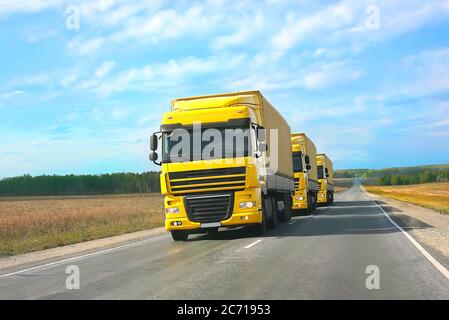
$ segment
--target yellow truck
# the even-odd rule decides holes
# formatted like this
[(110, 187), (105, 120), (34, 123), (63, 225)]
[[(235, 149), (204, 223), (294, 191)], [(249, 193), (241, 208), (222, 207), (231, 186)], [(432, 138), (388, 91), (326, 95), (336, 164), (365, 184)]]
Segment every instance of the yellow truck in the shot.
[(317, 175), (316, 148), (313, 142), (303, 133), (292, 134), (291, 140), (292, 146), (292, 154), (294, 170), (295, 192), (293, 199), (293, 207), (294, 212), (305, 212), (310, 213), (317, 208), (318, 180)]
[(254, 233), (263, 234), (268, 226), (274, 228), (279, 220), (288, 221), (292, 215), (292, 196), (294, 192), (293, 167), (292, 152), (290, 127), (280, 114), (259, 91), (238, 92), (173, 99), (171, 111), (164, 114), (160, 130), (152, 135), (150, 141), (150, 160), (162, 166), (160, 179), (162, 192), (165, 196), (164, 202), (165, 212), (165, 227), (171, 234), (175, 241), (185, 241), (191, 233), (217, 232), (220, 227), (250, 226)]
[(326, 154), (318, 154), (316, 158), (317, 166), (319, 191), (318, 196), (318, 205), (323, 206), (332, 205), (334, 201), (334, 191), (333, 168), (332, 161), (328, 158)]

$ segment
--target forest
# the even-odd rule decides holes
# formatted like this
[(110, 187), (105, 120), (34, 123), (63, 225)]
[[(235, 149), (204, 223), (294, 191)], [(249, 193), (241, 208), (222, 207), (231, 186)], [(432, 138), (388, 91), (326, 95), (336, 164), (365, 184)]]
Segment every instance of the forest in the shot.
[(417, 184), (433, 182), (444, 182), (449, 181), (449, 165), (428, 165), (424, 166), (402, 167), (379, 169), (361, 169), (339, 170), (335, 172), (335, 178), (360, 178), (369, 183), (369, 184), (388, 185), (402, 185)]
[(137, 193), (160, 192), (159, 176), (160, 172), (145, 172), (143, 173), (119, 173), (95, 175), (46, 175), (36, 176), (26, 175), (17, 177), (5, 178), (0, 181), (0, 196), (19, 196), (42, 195), (89, 195), (108, 194)]
[[(26, 175), (17, 177), (3, 178), (0, 182), (0, 196), (67, 195), (87, 195), (160, 192), (159, 172), (145, 172), (141, 173), (120, 173), (93, 175), (46, 175), (36, 176)], [(335, 178), (362, 178), (367, 184), (378, 185), (404, 185), (425, 183), (432, 182), (442, 182), (449, 181), (449, 165), (434, 165), (430, 166), (403, 167), (382, 169), (360, 169), (338, 170), (335, 173)]]

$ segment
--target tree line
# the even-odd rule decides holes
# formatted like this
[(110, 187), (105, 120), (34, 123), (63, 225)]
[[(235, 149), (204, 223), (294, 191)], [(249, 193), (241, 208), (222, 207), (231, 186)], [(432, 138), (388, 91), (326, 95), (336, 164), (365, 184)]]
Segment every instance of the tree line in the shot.
[(46, 175), (36, 176), (26, 175), (18, 177), (5, 178), (0, 181), (0, 196), (7, 196), (51, 195), (87, 195), (108, 194), (160, 192), (159, 172), (145, 172), (143, 173), (121, 173), (94, 175)]
[[(86, 195), (132, 193), (139, 193), (160, 192), (160, 182), (159, 178), (160, 172), (146, 172), (142, 173), (121, 173), (94, 175), (46, 175), (36, 176), (26, 175), (18, 177), (5, 178), (0, 181), (0, 196), (58, 195)], [(449, 181), (449, 165), (438, 165), (436, 166), (426, 166), (380, 169), (375, 170), (369, 169), (339, 170), (335, 172), (335, 178), (353, 178), (360, 177), (370, 184), (391, 185), (401, 185)]]
[(362, 178), (365, 184), (376, 185), (401, 185), (416, 184), (434, 182), (442, 182), (449, 181), (449, 165), (430, 165), (426, 166), (404, 167), (395, 168), (377, 169), (357, 169), (339, 170), (335, 172), (335, 178)]
[(449, 181), (449, 169), (445, 170), (439, 171), (433, 171), (427, 170), (423, 172), (419, 173), (411, 174), (392, 174), (383, 176), (379, 178), (379, 185), (402, 185), (417, 184), (433, 182), (444, 182)]

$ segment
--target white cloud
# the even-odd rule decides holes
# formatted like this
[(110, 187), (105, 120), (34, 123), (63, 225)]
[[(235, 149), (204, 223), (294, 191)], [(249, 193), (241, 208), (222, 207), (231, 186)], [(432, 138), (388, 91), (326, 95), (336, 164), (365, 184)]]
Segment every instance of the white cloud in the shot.
[(257, 71), (257, 68), (253, 70), (249, 76), (237, 79), (228, 83), (227, 88), (235, 90), (252, 89), (257, 88), (263, 90), (275, 90), (297, 88), (301, 88), (311, 90), (316, 90), (357, 80), (362, 76), (362, 72), (350, 66), (348, 62), (344, 61), (339, 62), (311, 64), (304, 67), (300, 66), (294, 69), (289, 66), (282, 66), (278, 64), (271, 65), (270, 68), (266, 68), (261, 72)]
[(57, 30), (53, 29), (47, 29), (49, 30), (38, 28), (32, 29), (34, 30), (29, 31), (27, 36), (26, 37), (26, 41), (29, 43), (37, 43), (45, 39), (48, 39), (54, 37), (60, 33)]
[(449, 63), (449, 48), (439, 48), (441, 49), (425, 50), (417, 54), (403, 58), (399, 65), (399, 67), (394, 69), (395, 74), (391, 80), (397, 82), (396, 86), (400, 86), (400, 92), (405, 95), (412, 96), (425, 96), (445, 92), (449, 92)]
[(449, 6), (449, 0), (432, 0), (434, 1), (412, 2), (409, 1), (397, 3), (393, 3), (390, 1), (383, 1), (382, 5), (385, 9), (386, 13), (382, 15), (381, 26), (381, 30), (384, 36), (388, 35), (393, 36), (416, 30), (424, 25), (435, 23), (443, 19), (448, 20)]
[(211, 47), (216, 50), (222, 50), (229, 47), (240, 45), (248, 41), (258, 33), (262, 31), (265, 23), (265, 17), (261, 12), (257, 12), (253, 17), (238, 17), (238, 19), (230, 19), (229, 23), (231, 28), (237, 29), (232, 33), (218, 36), (211, 41)]
[(342, 1), (335, 5), (328, 6), (308, 16), (290, 16), (285, 25), (272, 39), (272, 43), (276, 50), (282, 52), (291, 48), (306, 37), (316, 37), (317, 34), (325, 36), (328, 30), (337, 30), (348, 25), (353, 22), (356, 8), (359, 7), (344, 1)]
[(203, 6), (196, 3), (184, 10), (177, 11), (173, 9), (164, 9), (150, 14), (144, 17), (138, 16), (132, 17), (124, 26), (121, 30), (111, 35), (112, 41), (123, 41), (128, 39), (132, 39), (140, 41), (156, 43), (165, 39), (173, 39), (186, 34), (206, 34), (210, 32), (224, 16), (220, 14), (215, 14), (211, 12), (206, 12)]
[(170, 60), (164, 63), (155, 63), (149, 64), (141, 68), (134, 68), (123, 71), (110, 81), (102, 82), (93, 90), (102, 95), (105, 96), (115, 92), (122, 92), (128, 90), (154, 90), (160, 88), (177, 86), (187, 78), (193, 77), (197, 75), (212, 72), (218, 68), (219, 64), (216, 57), (210, 57), (205, 59), (201, 59), (194, 57), (189, 57), (178, 60)]
[(26, 92), (22, 90), (13, 90), (13, 91), (2, 93), (4, 94), (0, 94), (0, 108), (3, 108), (9, 105), (14, 99), (14, 98), (19, 97), (25, 94)]
[(0, 17), (3, 17), (18, 13), (33, 13), (41, 11), (46, 9), (53, 8), (57, 7), (62, 5), (63, 1), (57, 0), (38, 0), (40, 1), (32, 0), (13, 0), (15, 1), (7, 0), (0, 0)]
[[(405, 33), (414, 31), (426, 25), (434, 24), (444, 20), (449, 20), (449, 0), (437, 0), (419, 1), (399, 0), (395, 1), (385, 0), (380, 0), (374, 3), (370, 0), (343, 0), (320, 9), (307, 15), (301, 14), (294, 11), (289, 16), (284, 25), (272, 38), (272, 43), (276, 50), (282, 53), (302, 43), (308, 43), (319, 38), (321, 43), (340, 44), (344, 44), (359, 51), (371, 45)], [(380, 12), (380, 28), (376, 30), (369, 30), (365, 25), (368, 15), (365, 10), (368, 5), (377, 5)]]
[(77, 73), (72, 73), (65, 76), (61, 79), (61, 84), (63, 87), (67, 87), (71, 85), (76, 81), (78, 80), (79, 76), (79, 74)]
[(107, 61), (104, 61), (95, 71), (95, 77), (98, 78), (102, 78), (106, 76), (113, 70), (116, 65), (115, 61), (111, 60)]
[(93, 38), (89, 39), (85, 39), (80, 37), (77, 37), (69, 42), (67, 46), (68, 50), (82, 56), (92, 54), (99, 50), (103, 45), (104, 43), (104, 38), (100, 37)]

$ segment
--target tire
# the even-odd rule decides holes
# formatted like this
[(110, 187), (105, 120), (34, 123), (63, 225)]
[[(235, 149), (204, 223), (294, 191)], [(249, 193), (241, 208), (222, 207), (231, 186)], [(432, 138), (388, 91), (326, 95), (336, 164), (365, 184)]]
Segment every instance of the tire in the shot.
[(189, 235), (188, 232), (181, 230), (172, 230), (171, 233), (172, 237), (174, 241), (185, 241), (187, 240)]
[(278, 214), (276, 208), (275, 201), (276, 201), (274, 197), (269, 197), (268, 199), (267, 197), (267, 202), (270, 202), (270, 205), (269, 205), (271, 213), (271, 217), (269, 221), (268, 222), (268, 227), (272, 229), (274, 229), (276, 228), (278, 223), (277, 214)]
[(256, 236), (260, 236), (266, 233), (267, 225), (266, 211), (265, 204), (265, 199), (264, 199), (262, 211), (262, 222), (253, 226), (253, 232)]
[[(284, 204), (284, 209), (279, 211), (277, 211), (278, 215), (278, 222), (283, 223), (287, 221), (288, 219), (287, 215), (285, 199), (283, 198), (282, 197), (282, 201)], [(276, 201), (277, 201), (276, 197), (275, 200)]]
[(308, 206), (306, 210), (307, 214), (312, 214), (313, 210), (313, 196), (310, 194), (308, 194), (307, 197), (307, 202)]
[(293, 214), (292, 203), (292, 199), (290, 195), (285, 195), (284, 197), (284, 201), (285, 211), (284, 209), (285, 221), (287, 222), (291, 220)]

